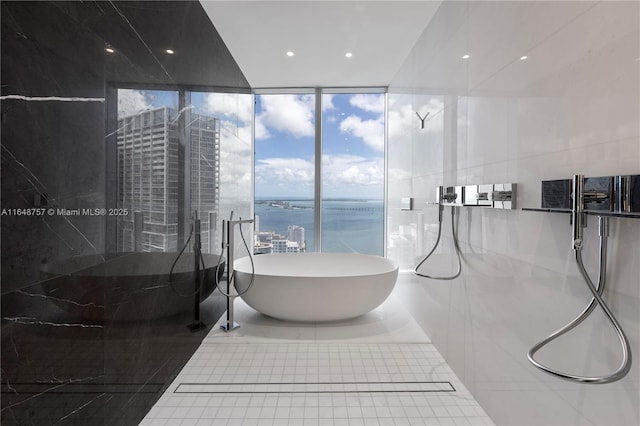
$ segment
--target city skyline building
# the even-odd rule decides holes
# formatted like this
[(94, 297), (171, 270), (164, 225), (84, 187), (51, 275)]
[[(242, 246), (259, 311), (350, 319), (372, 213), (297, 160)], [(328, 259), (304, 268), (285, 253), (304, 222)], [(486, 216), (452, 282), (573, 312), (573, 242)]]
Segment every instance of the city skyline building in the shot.
[(254, 237), (254, 254), (268, 254), (272, 252), (273, 245), (272, 244), (273, 236), (274, 232), (258, 232), (259, 227), (255, 232)]
[[(184, 202), (185, 154), (180, 142), (180, 118), (175, 108), (161, 107), (118, 119), (117, 145), (118, 149), (117, 173), (118, 179), (118, 207), (127, 209), (131, 214), (118, 218), (118, 249), (123, 252), (138, 251), (178, 251), (178, 222), (180, 205)], [(209, 252), (209, 247), (215, 247), (216, 241), (209, 242), (209, 217), (217, 218), (219, 199), (220, 122), (217, 118), (191, 113), (187, 133), (190, 150), (189, 172), (191, 204), (189, 212), (184, 214), (191, 221), (194, 211), (198, 211), (201, 222), (202, 252)]]
[(254, 215), (255, 232), (254, 235), (254, 254), (285, 253), (296, 253), (305, 252), (305, 228), (297, 225), (287, 225), (287, 236), (279, 234), (274, 231), (260, 231), (260, 216)]
[(300, 248), (297, 242), (291, 241), (285, 238), (277, 239), (272, 240), (272, 253), (300, 253)]
[(306, 251), (305, 233), (305, 229), (303, 227), (295, 225), (288, 225), (288, 240), (297, 243), (300, 251)]

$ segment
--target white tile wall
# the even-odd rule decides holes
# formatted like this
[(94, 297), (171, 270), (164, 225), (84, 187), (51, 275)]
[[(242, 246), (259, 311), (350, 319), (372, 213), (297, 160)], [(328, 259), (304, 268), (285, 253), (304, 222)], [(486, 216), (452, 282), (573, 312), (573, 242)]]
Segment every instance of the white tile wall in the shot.
[[(592, 176), (640, 173), (640, 2), (548, 2), (524, 1), (520, 2), (444, 2), (390, 86), (390, 99), (395, 111), (416, 109), (432, 95), (444, 98), (442, 118), (429, 133), (419, 133), (417, 118), (411, 135), (400, 139), (389, 134), (389, 161), (400, 178), (389, 183), (389, 234), (404, 237), (390, 240), (389, 254), (408, 270), (434, 244), (438, 209), (421, 201), (432, 198), (437, 185), (518, 182), (518, 207), (539, 207), (541, 180), (568, 178), (577, 173)], [(589, 300), (589, 294), (578, 273), (571, 251), (569, 217), (523, 211), (465, 210), (460, 213), (458, 233), (463, 253), (463, 275), (456, 280), (447, 282), (418, 279), (398, 295), (469, 389), (498, 424), (579, 424), (640, 425), (640, 370), (636, 363), (626, 378), (614, 384), (590, 386), (564, 382), (537, 371), (526, 359), (526, 351), (537, 341), (575, 317)], [(636, 360), (640, 351), (640, 220), (612, 219), (609, 243), (609, 274), (605, 296), (631, 340)], [(612, 329), (598, 309), (582, 326), (538, 354), (543, 361), (579, 373), (604, 373), (618, 367), (619, 347)], [(430, 271), (449, 271), (455, 268), (448, 212), (445, 212), (444, 240), (433, 261), (424, 265)], [(596, 219), (589, 221), (585, 257), (593, 274), (597, 253)], [(393, 204), (403, 195), (419, 200), (413, 212), (399, 211)], [(394, 126), (395, 115), (389, 115), (389, 126)], [(460, 59), (465, 52), (472, 56), (467, 60)]]

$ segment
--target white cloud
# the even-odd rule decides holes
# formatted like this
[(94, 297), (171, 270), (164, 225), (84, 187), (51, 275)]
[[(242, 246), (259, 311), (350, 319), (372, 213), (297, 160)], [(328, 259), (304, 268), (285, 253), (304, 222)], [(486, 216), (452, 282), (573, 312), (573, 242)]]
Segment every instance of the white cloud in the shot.
[[(383, 157), (375, 158), (369, 158), (353, 155), (323, 155), (323, 181), (324, 195), (328, 197), (382, 197), (382, 190), (384, 182), (384, 161)], [(302, 158), (269, 158), (257, 161), (255, 175), (256, 191), (259, 196), (266, 195), (270, 196), (281, 195), (312, 196), (315, 172), (313, 162)]]
[(134, 115), (146, 110), (152, 109), (154, 107), (143, 91), (130, 89), (118, 89), (118, 118)]
[(264, 139), (271, 136), (270, 129), (282, 132), (288, 133), (297, 138), (311, 136), (315, 135), (314, 116), (315, 104), (313, 95), (264, 95), (260, 97), (262, 108), (262, 112), (256, 115), (256, 139)]
[(283, 183), (289, 185), (294, 186), (298, 184), (312, 183), (314, 180), (314, 173), (315, 171), (313, 162), (299, 158), (269, 158), (267, 159), (257, 160), (255, 168), (256, 184), (267, 184), (271, 185)]
[(221, 130), (220, 169), (220, 185), (221, 205), (229, 205), (237, 207), (245, 200), (251, 198), (251, 192), (253, 179), (252, 170), (253, 166), (252, 157), (252, 146), (250, 137), (242, 136), (250, 127), (242, 127), (230, 132), (224, 126)]
[(384, 152), (384, 112), (385, 106), (383, 94), (357, 94), (349, 97), (349, 103), (353, 106), (367, 112), (379, 114), (376, 119), (363, 119), (359, 116), (355, 114), (350, 115), (341, 122), (339, 127), (341, 132), (350, 134), (357, 137), (361, 138), (365, 144), (375, 151), (380, 152)]
[(214, 115), (220, 118), (224, 117), (231, 121), (240, 121), (244, 123), (251, 122), (253, 110), (252, 105), (252, 96), (248, 94), (220, 93), (210, 93), (205, 96), (203, 108), (203, 113)]
[(238, 139), (250, 145), (251, 147), (252, 137), (253, 137), (252, 132), (252, 127), (250, 124), (242, 127), (239, 127), (236, 132)]
[(408, 134), (419, 125), (418, 119), (413, 109), (413, 105), (408, 104), (397, 106), (394, 105), (389, 108), (388, 117), (388, 137), (391, 139)]
[(333, 186), (335, 190), (340, 191), (340, 186), (369, 186), (382, 185), (384, 182), (384, 160), (382, 157), (378, 158), (368, 158), (360, 156), (340, 154), (342, 155), (323, 155), (323, 176), (325, 185)]
[(255, 130), (255, 138), (256, 140), (260, 140), (267, 139), (271, 137), (270, 133), (264, 124), (261, 118), (256, 116), (256, 118), (254, 122)]
[(384, 98), (384, 94), (356, 94), (349, 99), (349, 103), (354, 106), (368, 112), (378, 113), (383, 114), (385, 106)]
[(384, 118), (380, 117), (374, 120), (365, 120), (355, 115), (351, 115), (340, 123), (340, 130), (345, 133), (348, 133), (363, 139), (364, 143), (374, 150), (380, 152), (384, 152)]
[(335, 109), (335, 105), (333, 103), (334, 94), (323, 94), (322, 103), (322, 108), (323, 112), (329, 110)]

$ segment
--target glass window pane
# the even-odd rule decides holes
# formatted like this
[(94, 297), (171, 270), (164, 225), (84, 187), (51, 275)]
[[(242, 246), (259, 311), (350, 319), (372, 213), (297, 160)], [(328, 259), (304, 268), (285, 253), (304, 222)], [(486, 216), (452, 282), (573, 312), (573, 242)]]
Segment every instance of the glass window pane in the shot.
[(128, 210), (128, 215), (118, 216), (118, 252), (146, 251), (176, 251), (177, 245), (179, 194), (181, 189), (178, 185), (182, 172), (179, 166), (179, 154), (178, 127), (176, 121), (178, 106), (178, 91), (169, 91), (118, 89), (118, 95), (117, 168), (118, 184), (117, 207)]
[(256, 254), (276, 252), (301, 252), (314, 250), (314, 218), (315, 96), (311, 94), (256, 94), (255, 117), (255, 192), (256, 238), (254, 250)]
[(379, 255), (384, 255), (384, 172), (385, 94), (323, 94), (322, 140), (322, 195), (322, 252), (354, 252)]
[[(229, 219), (232, 210), (235, 218), (252, 218), (252, 172), (253, 160), (252, 149), (253, 95), (249, 94), (192, 92), (189, 128), (192, 136), (192, 207), (198, 210), (201, 221), (202, 243), (202, 252), (217, 253), (221, 252), (222, 236), (222, 219)], [(251, 227), (244, 224), (243, 228), (248, 244), (252, 242)], [(235, 248), (238, 255), (246, 256), (245, 248), (238, 244)]]

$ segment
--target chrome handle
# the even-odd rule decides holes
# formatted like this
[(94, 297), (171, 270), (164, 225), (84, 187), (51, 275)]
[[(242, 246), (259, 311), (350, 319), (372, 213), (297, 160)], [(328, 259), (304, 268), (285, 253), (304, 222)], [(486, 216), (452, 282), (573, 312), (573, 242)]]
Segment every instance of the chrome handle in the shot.
[(610, 198), (609, 194), (605, 192), (591, 191), (585, 191), (584, 194), (584, 202), (602, 202), (607, 200)]
[(506, 201), (510, 201), (512, 200), (513, 192), (511, 191), (492, 191), (491, 194), (491, 200), (494, 201), (499, 201), (503, 202)]

